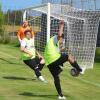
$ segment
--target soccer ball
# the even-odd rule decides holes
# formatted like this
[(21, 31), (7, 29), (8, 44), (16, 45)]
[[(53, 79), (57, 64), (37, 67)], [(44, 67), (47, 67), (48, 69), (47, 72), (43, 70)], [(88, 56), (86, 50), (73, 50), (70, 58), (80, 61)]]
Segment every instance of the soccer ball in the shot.
[(80, 73), (76, 68), (72, 68), (70, 71), (70, 74), (75, 77), (77, 77), (79, 74)]

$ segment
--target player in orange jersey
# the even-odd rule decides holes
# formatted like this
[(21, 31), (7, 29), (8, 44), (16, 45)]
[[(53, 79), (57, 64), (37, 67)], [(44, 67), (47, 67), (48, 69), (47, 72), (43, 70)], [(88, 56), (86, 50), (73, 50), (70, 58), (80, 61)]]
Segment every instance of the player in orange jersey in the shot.
[(25, 37), (24, 33), (26, 30), (30, 30), (31, 32), (31, 37), (33, 37), (34, 33), (32, 30), (33, 29), (29, 26), (28, 21), (25, 20), (22, 25), (19, 29), (17, 35), (19, 41), (21, 44), (22, 39)]

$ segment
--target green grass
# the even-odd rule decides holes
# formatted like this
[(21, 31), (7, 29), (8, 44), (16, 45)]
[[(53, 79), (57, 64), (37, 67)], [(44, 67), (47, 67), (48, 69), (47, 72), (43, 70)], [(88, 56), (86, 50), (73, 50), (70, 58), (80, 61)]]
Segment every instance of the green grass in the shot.
[[(42, 72), (43, 76), (48, 80), (48, 84), (45, 84), (37, 80), (34, 76), (34, 72), (29, 68), (25, 65), (23, 63), (20, 59), (20, 53), (19, 49), (10, 45), (4, 45), (0, 44), (0, 100), (57, 100), (57, 93), (53, 84), (53, 80), (51, 75), (47, 68), (45, 67)], [(64, 70), (61, 75), (61, 82), (63, 93), (67, 98), (67, 100), (100, 100), (100, 63), (95, 63), (94, 68), (95, 69), (90, 69), (86, 71), (85, 75), (80, 75), (80, 76), (76, 78), (72, 77), (69, 73), (69, 68), (64, 68)]]

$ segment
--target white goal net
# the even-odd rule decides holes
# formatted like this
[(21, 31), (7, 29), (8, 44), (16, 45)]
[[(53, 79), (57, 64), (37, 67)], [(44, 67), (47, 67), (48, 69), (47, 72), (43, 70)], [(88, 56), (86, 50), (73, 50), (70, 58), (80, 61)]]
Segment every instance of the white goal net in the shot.
[(64, 31), (65, 44), (66, 50), (67, 53), (73, 55), (74, 57), (82, 67), (91, 68), (93, 67), (94, 60), (95, 54), (96, 45), (97, 37), (99, 22), (100, 12), (98, 11), (88, 11), (74, 8), (68, 5), (54, 4), (47, 3), (49, 4), (39, 5), (41, 6), (32, 7), (25, 9), (24, 15), (23, 18), (28, 20), (34, 31), (37, 33), (35, 39), (35, 43), (36, 49), (37, 49), (42, 52), (44, 51), (45, 46), (47, 42), (50, 38), (51, 36), (56, 35), (59, 29), (59, 22), (60, 20), (64, 20), (65, 24)]

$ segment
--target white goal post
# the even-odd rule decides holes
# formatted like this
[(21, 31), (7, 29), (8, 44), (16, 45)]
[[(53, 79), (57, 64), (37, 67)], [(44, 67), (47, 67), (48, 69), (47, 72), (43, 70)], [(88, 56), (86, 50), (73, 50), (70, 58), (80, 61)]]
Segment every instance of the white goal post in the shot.
[(49, 40), (51, 36), (56, 35), (59, 29), (58, 26), (59, 26), (59, 22), (60, 20), (64, 20), (65, 25), (64, 30), (64, 34), (66, 51), (68, 54), (72, 54), (78, 62), (80, 65), (80, 66), (88, 68), (93, 68), (95, 53), (97, 37), (99, 23), (100, 13), (99, 11), (89, 11), (78, 9), (75, 8), (68, 5), (54, 4), (47, 3), (47, 4), (40, 5), (35, 7), (31, 7), (24, 9), (23, 18), (23, 20), (28, 20), (34, 31), (37, 33), (35, 39), (35, 45), (38, 50), (42, 52), (43, 52), (46, 44)]

